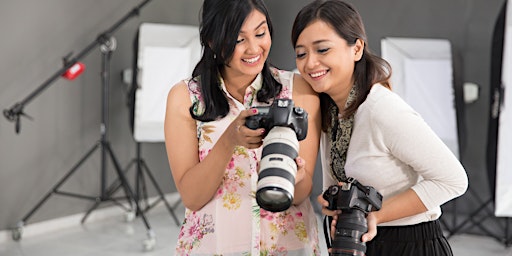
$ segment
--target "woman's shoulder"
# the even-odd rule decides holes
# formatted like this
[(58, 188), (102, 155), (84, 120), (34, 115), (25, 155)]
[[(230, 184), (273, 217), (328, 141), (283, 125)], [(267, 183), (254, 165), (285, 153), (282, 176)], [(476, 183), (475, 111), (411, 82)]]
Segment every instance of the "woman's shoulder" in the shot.
[(293, 81), (294, 73), (291, 71), (281, 69), (271, 66), (269, 67), (270, 71), (274, 79), (285, 86), (287, 86), (293, 84)]
[(168, 93), (167, 102), (168, 106), (170, 104), (176, 106), (186, 104), (190, 105), (190, 91), (191, 89), (189, 85), (190, 85), (190, 81), (188, 80), (181, 80), (181, 81), (173, 85), (170, 89)]
[(186, 80), (182, 80), (172, 86), (169, 91), (169, 96), (172, 97), (177, 97), (181, 96), (185, 93), (188, 93), (188, 83)]
[(398, 118), (404, 116), (404, 114), (409, 115), (418, 115), (416, 111), (397, 94), (390, 89), (379, 84), (375, 84), (371, 89), (366, 99), (357, 110), (356, 115), (361, 116), (359, 117), (365, 116), (377, 123), (398, 122)]
[(391, 111), (391, 112), (408, 110), (408, 111), (412, 111), (412, 108), (397, 94), (390, 89), (380, 84), (376, 84), (372, 86), (372, 87), (364, 104), (373, 109), (382, 111), (386, 112)]

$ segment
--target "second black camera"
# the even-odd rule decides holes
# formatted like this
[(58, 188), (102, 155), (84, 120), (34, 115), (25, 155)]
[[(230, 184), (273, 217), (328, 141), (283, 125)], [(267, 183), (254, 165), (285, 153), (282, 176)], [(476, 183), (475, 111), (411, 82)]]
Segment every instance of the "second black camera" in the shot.
[(382, 205), (382, 195), (374, 188), (370, 186), (365, 186), (360, 183), (354, 178), (348, 178), (345, 182), (343, 186), (334, 185), (329, 187), (323, 194), (323, 198), (329, 202), (329, 210), (341, 210), (341, 214), (336, 215), (338, 218), (336, 224), (334, 236), (331, 238), (332, 242), (332, 246), (331, 255), (365, 255), (366, 249), (366, 245), (361, 241), (362, 235), (368, 231), (366, 216), (369, 212), (379, 210)]

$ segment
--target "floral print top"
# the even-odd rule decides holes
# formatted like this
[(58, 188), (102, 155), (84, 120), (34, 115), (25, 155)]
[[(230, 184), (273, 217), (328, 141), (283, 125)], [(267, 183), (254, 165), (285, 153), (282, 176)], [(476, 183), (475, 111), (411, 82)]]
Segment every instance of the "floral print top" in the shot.
[[(301, 205), (291, 206), (288, 210), (276, 213), (270, 212), (260, 208), (255, 199), (258, 176), (258, 165), (261, 155), (262, 147), (255, 149), (249, 149), (240, 146), (235, 149), (231, 160), (226, 167), (224, 178), (214, 198), (200, 210), (194, 212), (186, 208), (185, 217), (180, 232), (176, 249), (176, 255), (221, 255), (225, 256), (238, 255), (252, 256), (283, 255), (320, 255), (318, 244), (318, 237), (316, 216), (309, 200), (305, 200)], [(199, 144), (199, 157), (201, 161), (206, 157), (227, 127), (239, 114), (243, 110), (256, 106), (270, 105), (256, 101), (256, 94), (262, 85), (261, 73), (247, 89), (244, 98), (244, 102), (239, 102), (229, 95), (221, 79), (222, 88), (228, 99), (231, 109), (225, 118), (209, 122), (197, 121), (197, 133)], [(278, 98), (292, 98), (293, 72), (272, 69), (273, 76), (284, 86)], [(192, 102), (201, 101), (200, 89), (197, 83), (192, 80), (187, 81)]]

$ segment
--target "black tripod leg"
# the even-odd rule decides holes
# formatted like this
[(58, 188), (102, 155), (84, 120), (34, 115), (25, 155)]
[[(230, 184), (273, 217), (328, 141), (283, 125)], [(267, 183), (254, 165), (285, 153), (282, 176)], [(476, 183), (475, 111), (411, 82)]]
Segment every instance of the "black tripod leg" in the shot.
[(89, 208), (82, 218), (81, 220), (81, 224), (85, 223), (85, 222), (88, 217), (92, 212), (93, 211), (100, 205), (101, 201), (102, 200), (98, 199), (93, 206)]
[(130, 187), (127, 179), (122, 170), (119, 163), (114, 155), (112, 150), (109, 144), (104, 144), (114, 164), (115, 168), (126, 194), (132, 201), (131, 203), (135, 205), (136, 213), (140, 215), (147, 230), (147, 239), (143, 243), (146, 250), (151, 250), (155, 246), (156, 242), (156, 236), (154, 232), (151, 228), (148, 222), (144, 213), (141, 209), (139, 203), (136, 199), (134, 193)]
[(141, 160), (133, 160), (137, 162), (136, 168), (136, 194), (137, 198), (136, 199), (140, 202), (138, 203), (145, 202), (145, 206), (143, 210), (145, 212), (147, 212), (152, 206), (150, 205), (147, 191), (145, 178), (143, 174), (140, 170), (141, 170)]
[[(120, 187), (121, 189), (122, 183), (121, 181), (118, 177), (107, 189), (107, 195), (111, 198)], [(132, 160), (128, 165), (126, 169), (125, 173), (128, 172), (129, 168), (136, 162)], [(129, 200), (128, 196), (126, 196), (126, 199)]]
[[(107, 189), (107, 198), (112, 198), (114, 194), (122, 185), (122, 183), (120, 179), (116, 179)], [(81, 223), (84, 223), (89, 214), (97, 208), (102, 202), (101, 200), (97, 200), (93, 206), (88, 210), (84, 216), (81, 221)], [(129, 169), (135, 162), (133, 161), (128, 165), (127, 169)], [(128, 196), (127, 195), (126, 199), (129, 200)]]
[(130, 187), (127, 179), (119, 164), (110, 147), (110, 145), (106, 144), (105, 146), (114, 164), (117, 173), (121, 181), (124, 190), (127, 195), (133, 202), (131, 202), (135, 204), (137, 213), (140, 214), (146, 227), (151, 232), (151, 228), (143, 212), (142, 213), (139, 203), (134, 199), (136, 198), (133, 191)]
[(506, 221), (505, 233), (506, 235), (505, 243), (506, 247), (508, 247), (512, 246), (512, 238), (510, 236), (510, 221), (512, 218), (508, 217), (507, 217), (505, 221)]
[(99, 143), (97, 143), (77, 162), (67, 174), (60, 179), (57, 183), (43, 198), (27, 215), (23, 217), (22, 221), (25, 222), (29, 219), (44, 202), (47, 201), (52, 194), (56, 192), (65, 181), (85, 162), (95, 150), (99, 147)]
[(98, 147), (101, 143), (96, 143), (74, 166), (70, 169), (66, 175), (62, 177), (50, 191), (22, 218), (22, 220), (17, 223), (16, 227), (11, 230), (13, 231), (12, 236), (13, 240), (17, 241), (21, 238), (23, 227), (24, 225), (33, 214), (49, 199), (52, 194), (57, 193), (61, 185), (82, 165)]
[(478, 208), (465, 220), (458, 225), (453, 228), (450, 235), (449, 234), (448, 238), (454, 235), (455, 234), (464, 227), (467, 223), (472, 222), (474, 223), (474, 219), (478, 214), (480, 212), (486, 208), (492, 201), (492, 199), (489, 199), (489, 200), (485, 202)]
[(177, 226), (181, 225), (180, 224), (180, 223), (174, 211), (174, 210), (169, 204), (165, 198), (164, 194), (163, 193), (156, 180), (150, 171), (148, 167), (144, 161), (141, 161), (142, 166), (146, 173), (149, 177), (158, 193), (161, 199), (164, 203), (171, 214)]

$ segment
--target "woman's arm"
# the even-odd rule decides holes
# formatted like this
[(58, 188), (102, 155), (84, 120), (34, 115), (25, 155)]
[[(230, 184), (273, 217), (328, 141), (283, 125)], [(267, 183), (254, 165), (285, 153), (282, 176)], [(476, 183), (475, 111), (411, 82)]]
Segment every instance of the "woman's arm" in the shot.
[(317, 155), (319, 150), (320, 130), (320, 105), (318, 96), (300, 75), (295, 75), (294, 79), (293, 98), (295, 106), (302, 107), (308, 114), (308, 130), (306, 138), (299, 142), (299, 154), (300, 158), (304, 159), (305, 163), (298, 163), (299, 167), (296, 180), (294, 200), (293, 204), (299, 204), (309, 197), (313, 184), (313, 176), (317, 159)]
[(232, 157), (233, 151), (237, 145), (245, 146), (251, 148), (261, 146), (261, 129), (253, 130), (238, 125), (244, 125), (245, 117), (255, 114), (252, 110), (245, 110), (229, 125), (207, 156), (200, 163), (196, 123), (189, 113), (189, 109), (191, 102), (187, 86), (183, 81), (172, 88), (168, 95), (164, 127), (165, 135), (165, 143), (170, 167), (177, 189), (180, 194), (182, 201), (187, 208), (194, 211), (200, 209), (210, 201), (218, 189), (223, 179), (226, 167)]
[(387, 222), (418, 214), (433, 209), (454, 198), (463, 194), (467, 188), (467, 176), (463, 167), (460, 162), (451, 151), (419, 115), (410, 107), (395, 96), (388, 95), (377, 102), (372, 113), (372, 129), (379, 130), (384, 144), (391, 155), (402, 163), (410, 167), (422, 179), (410, 188), (397, 194), (384, 199), (381, 211), (370, 213), (370, 218), (378, 224)]

